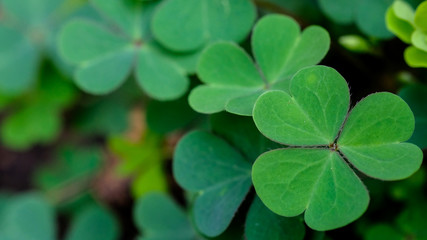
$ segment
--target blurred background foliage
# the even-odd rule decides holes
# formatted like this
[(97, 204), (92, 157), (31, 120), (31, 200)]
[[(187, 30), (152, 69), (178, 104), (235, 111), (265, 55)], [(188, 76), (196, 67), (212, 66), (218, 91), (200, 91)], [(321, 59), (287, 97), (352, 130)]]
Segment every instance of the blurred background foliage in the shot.
[[(233, 18), (220, 20), (210, 28), (199, 23), (201, 15), (193, 0), (124, 0), (116, 6), (114, 1), (78, 0), (0, 0), (0, 239), (10, 240), (44, 239), (95, 240), (133, 239), (140, 235), (142, 239), (207, 239), (192, 227), (187, 201), (193, 198), (192, 194), (183, 192), (172, 177), (171, 161), (176, 142), (190, 129), (209, 129), (251, 153), (250, 160), (259, 154), (250, 142), (260, 133), (251, 124), (240, 128), (229, 123), (237, 121), (224, 112), (207, 117), (192, 110), (187, 101), (188, 90), (200, 84), (195, 72), (198, 56), (205, 47), (217, 40), (229, 40), (237, 42), (250, 51), (248, 34), (256, 18), (269, 13), (285, 14), (295, 18), (303, 28), (315, 24), (327, 28), (332, 40), (330, 51), (321, 64), (334, 67), (347, 79), (351, 87), (353, 104), (369, 93), (380, 91), (396, 92), (409, 103), (416, 117), (416, 130), (410, 141), (423, 148), (427, 148), (427, 72), (425, 68), (410, 68), (403, 57), (407, 41), (386, 24), (386, 13), (393, 4), (392, 0), (239, 0), (242, 12), (236, 13)], [(306, 229), (306, 239), (427, 239), (426, 171), (424, 167), (409, 179), (397, 182), (366, 181), (372, 196), (372, 202), (366, 214), (359, 220), (346, 227), (324, 233)], [(228, 231), (214, 239), (242, 239), (245, 214), (251, 204), (248, 196)], [(83, 20), (93, 22), (96, 26), (105, 25), (110, 32), (103, 38), (96, 38), (97, 30), (82, 32), (62, 32), (65, 25)], [(109, 44), (118, 39), (128, 39), (132, 53), (125, 57), (116, 52), (118, 59), (103, 54), (110, 51)], [(180, 22), (174, 11), (189, 12), (194, 22)], [(105, 78), (112, 81), (105, 91), (89, 94)], [(77, 56), (84, 49), (97, 46), (93, 58)], [(415, 10), (422, 0), (406, 0), (406, 4)], [(427, 19), (424, 26), (416, 25), (426, 37)], [(263, 211), (255, 202), (250, 211)], [(170, 79), (178, 79), (179, 85), (169, 85)], [(90, 86), (83, 85), (87, 78), (95, 82)], [(133, 12), (128, 9), (142, 9), (150, 13)], [(85, 45), (85, 37), (96, 39)], [(122, 38), (121, 30), (132, 37)], [(212, 11), (216, 3), (208, 0)], [(60, 34), (67, 35), (65, 44)], [(135, 26), (127, 25), (130, 18)], [(421, 46), (427, 46), (425, 37)], [(239, 140), (243, 134), (249, 138)], [(96, 67), (88, 71), (88, 65)], [(105, 60), (97, 58), (100, 53)]]

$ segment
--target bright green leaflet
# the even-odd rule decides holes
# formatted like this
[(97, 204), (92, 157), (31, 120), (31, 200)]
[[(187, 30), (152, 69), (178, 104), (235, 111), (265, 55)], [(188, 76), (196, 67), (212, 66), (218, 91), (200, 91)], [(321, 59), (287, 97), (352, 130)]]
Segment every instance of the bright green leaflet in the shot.
[(339, 38), (338, 40), (339, 44), (348, 50), (359, 53), (367, 53), (372, 52), (372, 44), (366, 39), (358, 35), (344, 35)]
[(110, 151), (120, 159), (120, 163), (117, 168), (117, 172), (121, 175), (128, 177), (133, 177), (131, 188), (133, 196), (137, 197), (137, 198), (151, 191), (167, 192), (167, 182), (163, 161), (164, 158), (162, 150), (163, 139), (156, 135), (149, 132), (147, 132), (141, 140), (133, 141), (121, 136), (115, 136), (108, 139), (108, 144)]
[(413, 46), (414, 46), (420, 50), (421, 50), (427, 53), (427, 34), (425, 34), (422, 30), (416, 29), (412, 34), (411, 39)]
[(87, 193), (90, 190), (88, 185), (94, 178), (101, 166), (101, 152), (97, 149), (82, 149), (78, 150), (72, 147), (68, 147), (61, 150), (60, 154), (57, 156), (57, 160), (51, 164), (38, 169), (34, 177), (35, 184), (47, 194), (51, 200), (59, 205), (68, 202), (73, 201), (72, 199)]
[(409, 66), (414, 68), (427, 67), (427, 52), (421, 50), (413, 46), (411, 46), (407, 48), (404, 53), (404, 58), (407, 63)]
[(104, 209), (98, 206), (94, 205), (89, 207), (85, 209), (77, 215), (73, 222), (69, 231), (65, 239), (68, 240), (113, 240), (118, 239), (119, 233), (118, 224), (111, 213)]
[(22, 106), (18, 105), (17, 109), (5, 118), (1, 124), (0, 132), (1, 142), (10, 148), (15, 149), (27, 149), (38, 143), (47, 144), (54, 140), (59, 134), (62, 127), (61, 116), (62, 111), (72, 103), (73, 103), (76, 97), (76, 90), (72, 84), (55, 73), (43, 75), (44, 77), (39, 86), (27, 96), (23, 96), (22, 101)]
[(240, 115), (252, 116), (252, 108), (256, 100), (265, 90), (279, 88), (287, 91), (290, 77), (301, 68), (317, 64), (326, 54), (329, 48), (330, 39), (328, 34), (323, 28), (316, 26), (309, 27), (300, 34), (300, 28), (294, 20), (288, 17), (280, 15), (269, 15), (264, 17), (255, 25), (252, 38), (252, 47), (259, 70), (243, 49), (232, 43), (222, 42), (211, 45), (201, 54), (197, 72), (204, 85), (196, 87), (191, 93), (189, 97), (190, 106), (197, 111), (203, 113), (216, 113), (224, 110)]
[(410, 5), (402, 1), (397, 1), (387, 10), (386, 20), (388, 29), (399, 37), (403, 41), (412, 45), (405, 50), (404, 55), (405, 60), (410, 67), (418, 68), (419, 67), (427, 67), (427, 6), (426, 2), (421, 3), (418, 7), (415, 12)]
[(411, 44), (411, 36), (414, 30), (413, 21), (415, 13), (410, 5), (404, 1), (395, 1), (389, 8), (386, 13), (386, 23), (387, 29), (393, 33), (406, 43)]
[(191, 226), (190, 221), (185, 213), (169, 196), (158, 193), (152, 193), (138, 199), (133, 213), (135, 222), (137, 226), (144, 233), (143, 237), (138, 238), (141, 240), (197, 240), (196, 233)]
[(427, 102), (427, 86), (420, 84), (415, 84), (406, 87), (401, 90), (399, 94), (408, 104), (411, 108), (414, 114), (415, 118), (415, 129), (414, 133), (408, 141), (413, 143), (417, 145), (421, 148), (427, 148), (427, 107), (425, 103)]
[(384, 180), (396, 180), (408, 177), (420, 167), (423, 158), (422, 151), (415, 145), (401, 142), (408, 140), (414, 129), (414, 117), (408, 105), (399, 97), (390, 93), (378, 93), (370, 95), (357, 104), (349, 114), (344, 124), (349, 105), (349, 91), (345, 81), (335, 70), (324, 66), (313, 66), (301, 70), (292, 78), (289, 93), (281, 91), (270, 91), (260, 96), (254, 107), (254, 121), (261, 133), (273, 140), (286, 145), (294, 145), (295, 148), (274, 150), (263, 154), (255, 162), (252, 172), (253, 182), (258, 195), (267, 207), (277, 214), (285, 216), (295, 216), (304, 212), (307, 225), (316, 230), (328, 230), (344, 226), (358, 218), (366, 210), (369, 200), (368, 192), (361, 181), (348, 165), (347, 161), (367, 175)]
[(250, 208), (246, 219), (245, 230), (245, 235), (247, 240), (260, 240), (258, 239), (267, 240), (300, 240), (304, 239), (305, 232), (305, 228), (303, 223), (297, 218), (287, 218), (279, 216), (272, 212), (267, 208), (264, 205), (259, 198), (255, 198)]
[(139, 85), (149, 96), (159, 100), (172, 100), (180, 97), (186, 92), (189, 82), (186, 75), (187, 71), (174, 56), (170, 58), (160, 51), (150, 35), (149, 29), (150, 19), (154, 8), (157, 4), (156, 2), (138, 3), (128, 0), (124, 1), (106, 0), (91, 0), (90, 2), (108, 21), (112, 23), (109, 27), (105, 27), (93, 21), (85, 20), (73, 20), (64, 25), (60, 33), (59, 40), (60, 55), (67, 61), (78, 66), (74, 76), (78, 86), (89, 93), (96, 94), (106, 94), (118, 89), (133, 71)]
[(318, 0), (320, 7), (325, 14), (334, 21), (341, 24), (349, 24), (355, 22), (361, 31), (367, 35), (379, 38), (388, 38), (393, 35), (387, 30), (385, 23), (384, 16), (386, 13), (387, 9), (393, 2), (393, 0), (344, 0), (339, 1), (331, 0)]
[(225, 141), (211, 134), (200, 131), (195, 131), (185, 136), (178, 144), (174, 154), (173, 169), (174, 177), (181, 186), (188, 191), (198, 193), (197, 199), (195, 199), (193, 211), (196, 225), (201, 232), (210, 237), (218, 236), (228, 227), (235, 213), (251, 187), (250, 171), (251, 167), (250, 163), (236, 150)]
[(156, 11), (153, 18), (152, 27), (154, 35), (158, 41), (168, 48), (177, 51), (188, 51), (197, 49), (210, 42), (221, 40), (240, 42), (247, 36), (256, 17), (256, 10), (254, 4), (249, 0), (225, 0), (221, 1), (213, 0), (166, 0)]
[(415, 13), (414, 22), (415, 26), (421, 30), (425, 32), (427, 32), (427, 2), (425, 1), (418, 6)]
[(52, 240), (56, 239), (56, 234), (55, 219), (53, 209), (47, 201), (41, 196), (35, 193), (29, 193), (9, 199), (7, 206), (2, 213), (0, 220), (0, 235), (4, 236), (8, 240), (33, 240), (37, 239)]

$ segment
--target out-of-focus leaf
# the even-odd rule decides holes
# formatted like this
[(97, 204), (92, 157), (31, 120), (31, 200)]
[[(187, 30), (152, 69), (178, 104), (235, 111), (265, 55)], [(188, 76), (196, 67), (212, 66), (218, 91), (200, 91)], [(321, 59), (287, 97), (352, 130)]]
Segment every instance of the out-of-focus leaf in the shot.
[(65, 239), (68, 240), (113, 240), (118, 239), (119, 235), (119, 229), (118, 224), (114, 218), (112, 214), (105, 209), (101, 207), (95, 205), (87, 208), (78, 214), (74, 220), (68, 233)]
[(30, 193), (14, 197), (9, 201), (0, 218), (0, 236), (4, 236), (8, 240), (36, 240), (40, 239), (47, 240), (52, 240), (56, 239), (56, 233), (55, 218), (53, 209), (47, 201), (41, 196), (35, 193)]
[(143, 233), (141, 240), (198, 240), (197, 235), (191, 225), (189, 218), (185, 213), (169, 196), (158, 193), (152, 193), (138, 199), (136, 206), (133, 213), (134, 219), (137, 226)]

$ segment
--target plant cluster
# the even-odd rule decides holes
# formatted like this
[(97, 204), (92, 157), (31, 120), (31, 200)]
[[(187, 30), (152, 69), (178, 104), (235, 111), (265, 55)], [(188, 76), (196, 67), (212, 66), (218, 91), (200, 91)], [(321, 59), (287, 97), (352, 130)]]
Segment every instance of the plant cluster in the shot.
[[(425, 217), (426, 211), (426, 174), (423, 165), (423, 151), (427, 146), (427, 1), (413, 0), (151, 0), (0, 0), (0, 191), (0, 239), (11, 240), (51, 239), (88, 240), (142, 239), (147, 240), (246, 239), (250, 240), (315, 239), (343, 239), (342, 234), (360, 236), (366, 239), (427, 239)], [(8, 178), (13, 175), (24, 182), (21, 188), (8, 185)], [(407, 66), (402, 60), (403, 45), (393, 35), (410, 45), (403, 53)], [(4, 190), (9, 189), (31, 190), (20, 194)]]

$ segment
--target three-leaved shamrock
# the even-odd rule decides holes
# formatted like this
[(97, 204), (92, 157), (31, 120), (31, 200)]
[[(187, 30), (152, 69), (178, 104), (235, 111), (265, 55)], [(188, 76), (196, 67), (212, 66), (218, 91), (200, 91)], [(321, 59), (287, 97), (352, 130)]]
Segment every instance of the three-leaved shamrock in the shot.
[(289, 17), (281, 15), (268, 15), (260, 20), (254, 27), (252, 37), (252, 48), (256, 65), (245, 51), (234, 43), (220, 42), (212, 45), (205, 50), (200, 57), (197, 73), (204, 85), (196, 87), (189, 96), (189, 102), (192, 108), (201, 113), (216, 113), (224, 110), (240, 115), (251, 116), (254, 103), (259, 96), (268, 89), (278, 89), (283, 90), (288, 88), (290, 77), (303, 67), (314, 65), (320, 62), (326, 54), (329, 48), (330, 40), (327, 31), (317, 26), (311, 26), (305, 29), (302, 33), (297, 22)]
[(322, 231), (341, 227), (355, 220), (366, 210), (369, 200), (368, 191), (354, 171), (353, 167), (366, 175), (383, 180), (396, 180), (408, 177), (420, 167), (423, 156), (422, 152), (416, 145), (403, 142), (410, 138), (414, 129), (414, 117), (408, 105), (399, 97), (393, 94), (384, 92), (372, 94), (361, 101), (347, 114), (350, 104), (350, 94), (345, 79), (334, 69), (323, 66), (313, 66), (301, 70), (295, 74), (290, 83), (289, 91), (269, 91), (259, 97), (254, 107), (253, 116), (257, 129), (267, 137), (282, 144), (293, 146), (267, 152), (258, 157), (252, 168), (252, 180), (258, 195), (267, 207), (277, 214), (290, 217), (299, 215), (305, 211), (305, 221), (311, 228)]
[[(189, 85), (189, 81), (186, 75), (188, 61), (194, 61), (194, 54), (164, 54), (164, 50), (153, 40), (149, 27), (152, 14), (158, 2), (99, 0), (90, 0), (91, 5), (111, 24), (107, 26), (103, 26), (97, 22), (85, 19), (75, 19), (69, 22), (62, 28), (59, 38), (60, 53), (65, 60), (77, 66), (75, 73), (75, 80), (78, 86), (88, 92), (95, 94), (106, 94), (121, 86), (131, 72), (135, 70), (136, 80), (149, 96), (162, 100), (168, 100), (177, 98), (185, 93)], [(173, 58), (181, 59), (174, 62)]]

